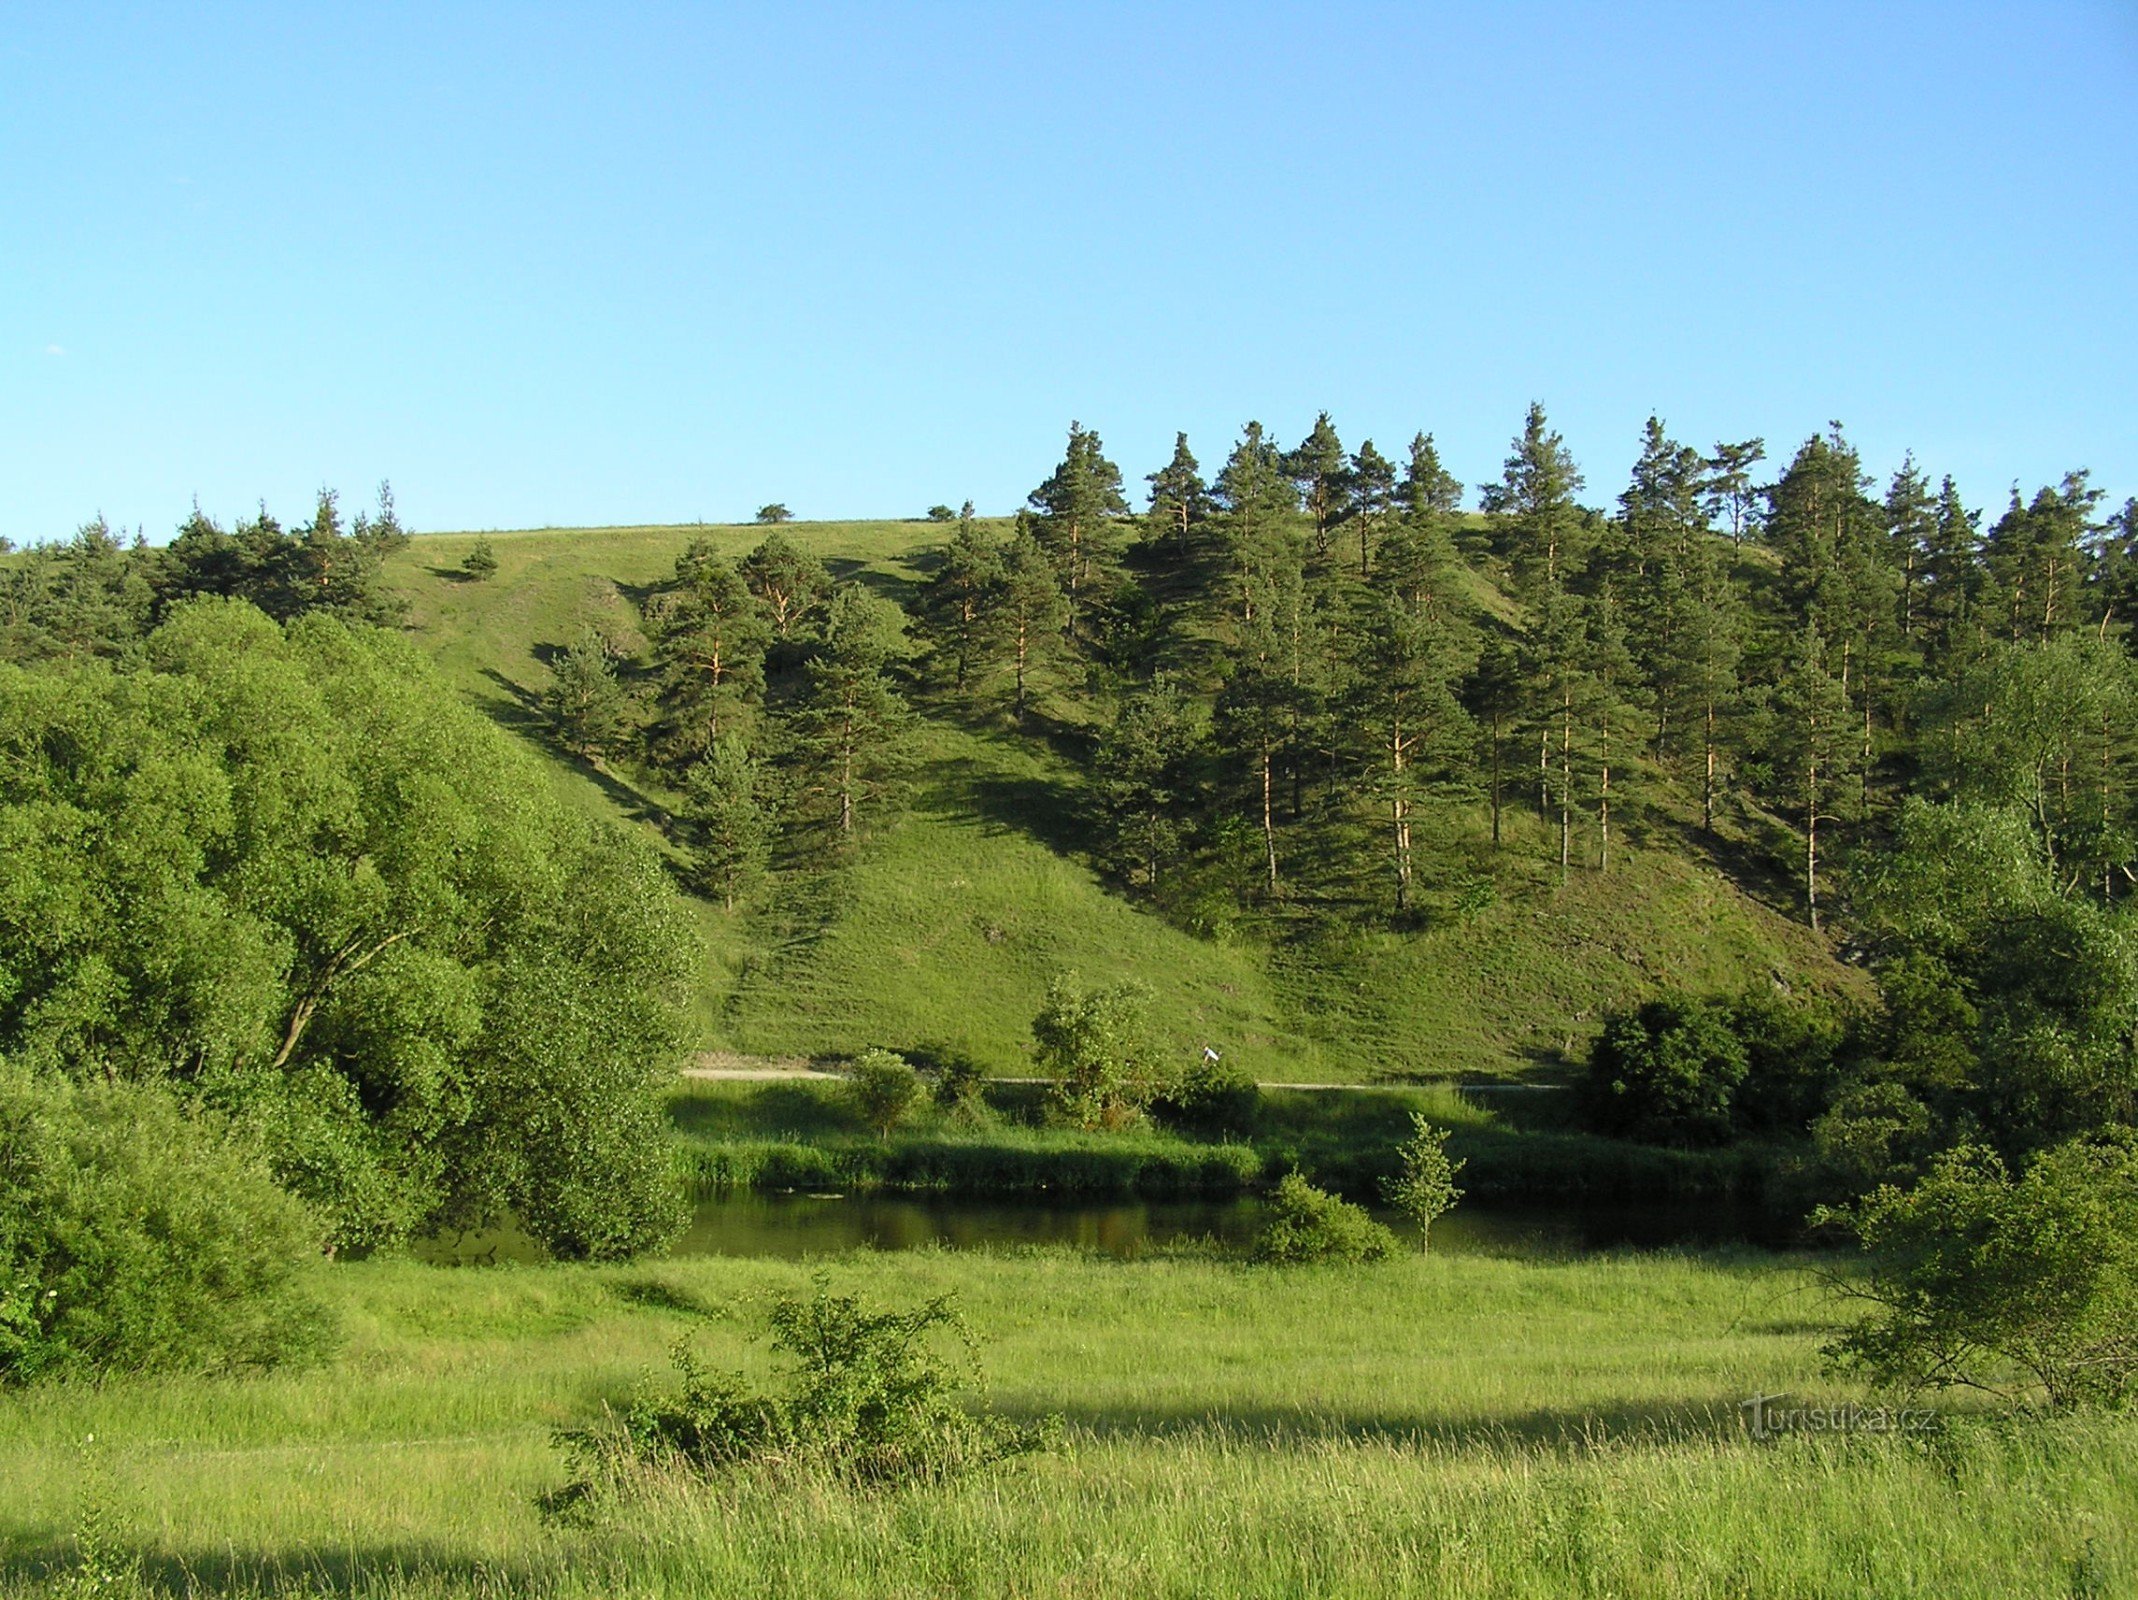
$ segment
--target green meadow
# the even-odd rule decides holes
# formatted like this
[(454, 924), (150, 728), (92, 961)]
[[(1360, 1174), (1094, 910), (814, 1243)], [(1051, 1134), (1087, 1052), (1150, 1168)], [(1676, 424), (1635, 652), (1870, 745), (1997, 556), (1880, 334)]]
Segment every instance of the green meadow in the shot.
[(1904, 1596), (2118, 1594), (2138, 1578), (2138, 1456), (2128, 1418), (2009, 1423), (1944, 1407), (1933, 1431), (1749, 1434), (1741, 1402), (1756, 1393), (1839, 1407), (1864, 1395), (1823, 1375), (1817, 1351), (1835, 1316), (1810, 1264), (1755, 1255), (1613, 1255), (1553, 1261), (1414, 1256), (1379, 1267), (1269, 1270), (1190, 1251), (1138, 1263), (1052, 1251), (859, 1254), (825, 1264), (838, 1286), (889, 1304), (954, 1292), (978, 1340), (988, 1402), (1015, 1416), (1062, 1416), (1063, 1446), (944, 1486), (868, 1491), (810, 1479), (751, 1480), (625, 1502), (581, 1527), (545, 1522), (535, 1500), (566, 1476), (551, 1435), (664, 1372), (668, 1348), (687, 1339), (715, 1366), (761, 1367), (758, 1325), (768, 1295), (805, 1286), (813, 1264), (715, 1259), (477, 1272), (378, 1261), (323, 1272), (345, 1341), (329, 1367), (247, 1380), (138, 1381), (27, 1392), (0, 1409), (5, 1554), (0, 1592), (420, 1595), (1083, 1596), (1329, 1595)]

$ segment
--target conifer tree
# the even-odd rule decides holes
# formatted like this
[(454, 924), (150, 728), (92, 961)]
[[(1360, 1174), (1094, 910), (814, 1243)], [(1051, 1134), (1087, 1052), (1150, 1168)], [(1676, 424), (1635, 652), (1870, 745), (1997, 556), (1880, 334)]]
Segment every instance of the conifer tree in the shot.
[(732, 912), (737, 898), (764, 869), (769, 852), (770, 824), (761, 796), (761, 771), (740, 734), (731, 732), (721, 735), (689, 772), (686, 813), (697, 839), (692, 868), (700, 886), (721, 896), (724, 908)]
[(1003, 554), (992, 634), (1012, 666), (1014, 678), (1014, 715), (1021, 724), (1025, 717), (1031, 672), (1054, 653), (1061, 633), (1065, 606), (1053, 563), (1028, 526), (1021, 525)]
[(462, 569), (469, 579), (476, 582), (485, 582), (495, 575), (499, 564), (491, 543), (486, 536), (479, 536), (462, 562)]
[(769, 534), (741, 563), (740, 574), (752, 595), (759, 599), (775, 639), (783, 644), (804, 640), (821, 618), (833, 587), (831, 577), (820, 560), (791, 543), (782, 533)]
[(955, 687), (962, 692), (983, 654), (990, 607), (996, 599), (1003, 579), (1003, 555), (998, 543), (981, 532), (969, 512), (969, 501), (966, 514), (959, 516), (957, 531), (945, 551), (944, 560), (924, 590), (924, 608), (953, 665)]
[(796, 711), (799, 747), (811, 765), (813, 781), (834, 800), (837, 829), (842, 837), (852, 836), (861, 802), (881, 778), (909, 717), (905, 703), (886, 675), (886, 669), (906, 653), (904, 615), (896, 605), (853, 583), (837, 590), (826, 614), (823, 649), (805, 667), (803, 692)]
[(742, 578), (708, 539), (698, 538), (677, 559), (672, 583), (654, 597), (647, 609), (659, 676), (657, 748), (663, 759), (676, 763), (696, 760), (736, 724), (763, 692), (765, 653), (772, 637), (761, 607)]
[(1036, 518), (1034, 531), (1055, 564), (1061, 589), (1067, 600), (1064, 631), (1076, 638), (1083, 612), (1103, 596), (1110, 583), (1116, 559), (1112, 546), (1113, 523), (1129, 514), (1119, 467), (1105, 457), (1099, 436), (1072, 421), (1064, 458), (1047, 480), (1031, 493), (1030, 504)]
[(1329, 527), (1343, 516), (1347, 463), (1346, 453), (1326, 411), (1322, 411), (1308, 436), (1283, 458), (1284, 470), (1296, 487), (1298, 495), (1312, 521), (1316, 557), (1327, 555)]
[(1654, 702), (1653, 744), (1658, 762), (1669, 761), (1682, 710), (1693, 697), (1701, 666), (1702, 638), (1696, 615), (1704, 565), (1713, 558), (1701, 496), (1706, 464), (1698, 453), (1670, 438), (1659, 419), (1651, 415), (1645, 426), (1642, 450), (1620, 502), (1625, 557), (1622, 626), (1626, 645), (1644, 668)]
[(611, 753), (621, 738), (627, 703), (605, 638), (591, 626), (584, 627), (571, 646), (551, 661), (551, 682), (544, 700), (567, 749), (595, 761)]
[(1187, 552), (1192, 531), (1209, 513), (1209, 495), (1184, 431), (1178, 433), (1172, 459), (1160, 471), (1147, 475), (1150, 486), (1149, 524), (1155, 535), (1170, 535), (1181, 555)]
[(1890, 481), (1884, 502), (1886, 529), (1892, 552), (1891, 560), (1900, 570), (1899, 625), (1903, 639), (1913, 644), (1921, 630), (1929, 561), (1937, 542), (1937, 507), (1926, 477), (1917, 466), (1911, 451)]
[(1346, 515), (1355, 528), (1358, 540), (1360, 580), (1365, 581), (1371, 575), (1371, 557), (1375, 538), (1398, 502), (1395, 468), (1369, 438), (1351, 458), (1345, 485)]
[(1579, 567), (1583, 519), (1575, 499), (1584, 481), (1560, 435), (1550, 430), (1542, 404), (1531, 404), (1522, 433), (1515, 438), (1501, 481), (1482, 487), (1483, 508), (1495, 518), (1496, 545), (1512, 566), (1519, 591), (1532, 601), (1564, 586), (1571, 571)]
[(1719, 519), (1725, 523), (1732, 543), (1740, 543), (1753, 527), (1761, 492), (1753, 479), (1752, 470), (1765, 456), (1764, 439), (1756, 438), (1736, 443), (1717, 443), (1714, 455), (1706, 459), (1702, 501), (1711, 524)]
[(1266, 438), (1259, 423), (1250, 421), (1212, 487), (1221, 512), (1215, 522), (1224, 546), (1238, 608), (1238, 622), (1251, 628), (1271, 589), (1302, 569), (1303, 557), (1293, 526), (1298, 510), (1297, 495), (1273, 443)]
[(1094, 754), (1093, 767), (1113, 865), (1125, 879), (1155, 893), (1165, 872), (1179, 856), (1184, 830), (1181, 808), (1195, 733), (1186, 700), (1173, 680), (1161, 675), (1126, 699), (1119, 715), (1101, 736)]

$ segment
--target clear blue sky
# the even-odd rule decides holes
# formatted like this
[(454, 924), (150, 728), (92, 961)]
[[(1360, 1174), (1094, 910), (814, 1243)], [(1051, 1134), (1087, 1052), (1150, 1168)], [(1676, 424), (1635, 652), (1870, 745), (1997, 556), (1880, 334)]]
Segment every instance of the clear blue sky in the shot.
[(1592, 504), (1614, 500), (1651, 409), (1690, 443), (1763, 434), (1779, 454), (1838, 417), (1882, 477), (1908, 448), (1984, 507), (2085, 464), (2118, 500), (2138, 487), (2138, 14), (2130, 4), (1852, 5), (1770, 6), (958, 6), (318, 7), (7, 5), (0, 28), (0, 534), (62, 536), (96, 512), (164, 538), (193, 501), (226, 520), (262, 497), (288, 517), (324, 482), (356, 502), (387, 476), (417, 529), (743, 518), (775, 498), (805, 517), (915, 515), (937, 500), (1005, 513), (1049, 470), (1071, 417), (1096, 428), (1138, 489), (1183, 427), (1209, 470), (1250, 416), (1290, 443), (1327, 407), (1348, 445), (1431, 430), (1469, 483), (1494, 476), (1530, 399), (1542, 399), (1587, 472)]

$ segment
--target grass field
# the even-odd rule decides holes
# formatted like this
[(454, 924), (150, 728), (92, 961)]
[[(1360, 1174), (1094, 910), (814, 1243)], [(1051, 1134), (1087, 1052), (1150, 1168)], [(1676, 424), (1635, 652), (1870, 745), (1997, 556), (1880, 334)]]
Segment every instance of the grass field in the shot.
[[(923, 716), (899, 799), (869, 819), (863, 849), (831, 874), (783, 874), (757, 903), (731, 914), (699, 904), (707, 956), (695, 1010), (703, 1046), (759, 1053), (846, 1054), (868, 1045), (952, 1045), (1001, 1074), (1027, 1069), (1031, 1021), (1050, 975), (1066, 967), (1095, 982), (1133, 975), (1155, 988), (1157, 1024), (1185, 1052), (1209, 1041), (1263, 1080), (1328, 1082), (1550, 1075), (1587, 1040), (1602, 1012), (1671, 983), (1726, 992), (1775, 980), (1848, 990), (1861, 982), (1813, 937), (1667, 828), (1650, 838), (1633, 819), (1609, 877), (1580, 873), (1562, 887), (1538, 825), (1511, 807), (1508, 848), (1488, 855), (1478, 818), (1456, 818), (1437, 845), (1448, 872), (1488, 869), (1495, 890), (1486, 903), (1411, 931), (1339, 931), (1300, 918), (1244, 919), (1224, 938), (1195, 938), (1110, 890), (1083, 855), (1081, 778), (1073, 762), (1045, 742), (935, 708)], [(465, 582), (457, 571), (474, 535), (425, 535), (395, 559), (391, 580), (407, 596), (418, 637), (453, 683), (543, 752), (552, 780), (571, 803), (660, 837), (659, 820), (678, 799), (637, 772), (599, 770), (556, 753), (537, 714), (546, 654), (591, 622), (627, 646), (639, 642), (636, 601), (671, 572), (676, 555), (698, 535), (739, 556), (764, 536), (757, 526), (549, 530), (491, 534), (500, 570), (488, 583)], [(782, 531), (840, 573), (909, 595), (945, 532), (921, 522), (794, 523)], [(1479, 606), (1505, 603), (1479, 579)]]
[(1822, 1375), (1816, 1353), (1831, 1312), (1802, 1265), (1762, 1256), (1614, 1256), (1562, 1261), (1414, 1257), (1376, 1268), (1268, 1270), (1190, 1254), (1135, 1263), (1039, 1250), (1031, 1253), (850, 1255), (828, 1264), (836, 1285), (890, 1303), (954, 1291), (981, 1340), (991, 1402), (1018, 1416), (1063, 1415), (1066, 1447), (942, 1488), (865, 1492), (815, 1482), (730, 1485), (632, 1506), (582, 1530), (545, 1525), (533, 1501), (565, 1476), (548, 1434), (630, 1391), (686, 1335), (717, 1364), (755, 1367), (763, 1297), (805, 1284), (805, 1264), (705, 1259), (626, 1268), (459, 1271), (380, 1261), (324, 1270), (347, 1340), (330, 1368), (251, 1380), (128, 1382), (11, 1396), (0, 1409), (0, 1593), (73, 1592), (845, 1596), (1563, 1595), (1804, 1597), (2118, 1594), (2138, 1581), (2138, 1439), (2128, 1418), (2007, 1423), (1948, 1411), (1939, 1433), (1747, 1436), (1739, 1405), (1754, 1392), (1806, 1404), (1862, 1398)]

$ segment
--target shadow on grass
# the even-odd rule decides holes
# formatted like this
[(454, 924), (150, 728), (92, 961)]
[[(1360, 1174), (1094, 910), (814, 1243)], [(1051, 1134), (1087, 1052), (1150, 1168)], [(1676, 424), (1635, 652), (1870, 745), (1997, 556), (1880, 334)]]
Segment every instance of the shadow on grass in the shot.
[[(666, 830), (675, 820), (665, 807), (607, 767), (562, 747), (555, 738), (553, 725), (539, 694), (515, 682), (495, 667), (485, 667), (482, 674), (500, 693), (484, 696), (480, 703), (486, 715), (510, 731), (541, 746), (546, 752), (590, 781), (632, 820), (650, 821)], [(562, 647), (535, 647), (539, 658), (546, 649), (554, 656)]]
[(1300, 1449), (1344, 1445), (1463, 1451), (1534, 1450), (1587, 1453), (1638, 1442), (1650, 1444), (1740, 1438), (1745, 1426), (1736, 1407), (1720, 1402), (1668, 1402), (1623, 1398), (1584, 1408), (1539, 1408), (1498, 1417), (1456, 1421), (1402, 1413), (1400, 1399), (1379, 1413), (1276, 1406), (1216, 1407), (1202, 1411), (1179, 1407), (1035, 1408), (1028, 1413), (1007, 1404), (999, 1409), (1021, 1420), (1038, 1420), (1043, 1411), (1061, 1415), (1070, 1428), (1111, 1443), (1151, 1439), (1173, 1442), (1220, 1441), (1267, 1449)]
[(74, 1538), (29, 1539), (11, 1530), (1, 1533), (6, 1552), (0, 1555), (0, 1590), (55, 1593), (180, 1595), (370, 1595), (407, 1588), (420, 1593), (502, 1596), (535, 1592), (554, 1585), (559, 1572), (518, 1560), (484, 1561), (425, 1542), (318, 1545), (271, 1551), (246, 1551), (227, 1545), (193, 1551), (131, 1548), (113, 1539), (86, 1557)]

